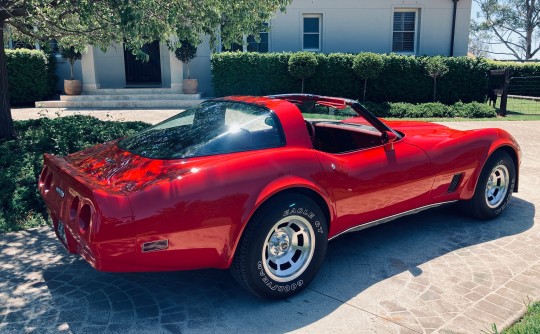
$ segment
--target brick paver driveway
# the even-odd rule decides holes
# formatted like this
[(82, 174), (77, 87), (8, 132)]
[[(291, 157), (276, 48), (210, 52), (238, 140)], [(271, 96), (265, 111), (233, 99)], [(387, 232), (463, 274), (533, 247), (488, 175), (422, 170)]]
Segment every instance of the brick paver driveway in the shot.
[(0, 235), (0, 333), (149, 333), (302, 332), (368, 332), (387, 333), (478, 332), (489, 329), (492, 323), (507, 325), (523, 312), (527, 300), (540, 300), (540, 228), (535, 208), (540, 202), (540, 146), (537, 139), (540, 122), (466, 122), (448, 124), (453, 127), (463, 129), (495, 126), (504, 128), (513, 134), (521, 144), (524, 156), (521, 168), (520, 189), (503, 215), (495, 221), (478, 222), (456, 213), (452, 207), (432, 210), (360, 232), (346, 235), (330, 243), (326, 261), (314, 282), (300, 295), (285, 301), (268, 301), (255, 298), (239, 288), (227, 271), (209, 270), (187, 272), (114, 274), (97, 272), (77, 256), (68, 255), (56, 240), (49, 228)]

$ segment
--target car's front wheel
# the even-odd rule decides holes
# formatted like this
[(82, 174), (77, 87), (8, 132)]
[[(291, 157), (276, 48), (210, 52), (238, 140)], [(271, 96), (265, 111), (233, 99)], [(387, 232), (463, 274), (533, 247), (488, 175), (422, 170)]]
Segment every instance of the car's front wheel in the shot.
[(473, 197), (464, 203), (466, 211), (472, 216), (479, 219), (488, 219), (495, 218), (503, 212), (507, 205), (514, 189), (516, 177), (515, 167), (512, 159), (505, 151), (497, 151), (487, 161), (480, 175)]
[(326, 252), (328, 229), (326, 218), (319, 206), (311, 198), (298, 194), (287, 194), (273, 198), (262, 206), (254, 215), (248, 224), (240, 240), (231, 268), (232, 274), (241, 285), (256, 295), (272, 299), (282, 299), (296, 294), (308, 285), (315, 276), (321, 266)]

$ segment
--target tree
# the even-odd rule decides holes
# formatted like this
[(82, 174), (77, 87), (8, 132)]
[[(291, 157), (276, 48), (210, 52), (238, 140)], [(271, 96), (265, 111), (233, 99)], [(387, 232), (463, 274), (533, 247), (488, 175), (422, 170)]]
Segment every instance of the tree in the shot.
[(471, 32), (469, 38), (468, 48), (468, 52), (476, 57), (480, 57), (487, 58), (492, 51), (492, 47), (485, 42), (489, 39), (487, 32), (478, 31), (474, 31), (473, 27), (474, 23), (471, 26)]
[(187, 78), (190, 79), (190, 75), (189, 62), (196, 57), (197, 47), (192, 44), (189, 41), (185, 40), (181, 42), (181, 46), (175, 50), (175, 55), (177, 59), (186, 64), (187, 68)]
[(304, 83), (305, 79), (313, 76), (316, 72), (316, 68), (318, 64), (317, 59), (313, 53), (309, 52), (297, 52), (292, 55), (289, 59), (288, 64), (288, 69), (291, 75), (296, 78), (301, 79), (302, 84), (301, 89), (301, 93), (305, 92), (304, 91)]
[(62, 58), (68, 61), (70, 65), (70, 80), (74, 80), (74, 67), (75, 61), (79, 60), (83, 57), (82, 56), (81, 52), (77, 51), (73, 46), (69, 47), (61, 47), (60, 50)]
[(540, 3), (536, 0), (475, 0), (480, 9), (477, 19), (472, 25), (472, 32), (476, 33), (483, 32), (486, 34), (484, 43), (488, 45), (503, 44), (506, 49), (502, 51), (484, 50), (495, 55), (509, 55), (518, 60), (528, 60), (534, 57), (540, 49)]
[(364, 79), (364, 83), (363, 96), (362, 102), (365, 102), (365, 99), (367, 87), (367, 83), (368, 79), (374, 79), (378, 77), (384, 66), (384, 62), (382, 56), (378, 54), (366, 52), (358, 54), (353, 60), (352, 68), (354, 72), (359, 78)]
[[(195, 45), (199, 45), (201, 35), (209, 36), (213, 48), (217, 44), (218, 34), (222, 43), (228, 45), (234, 42), (241, 43), (243, 34), (258, 34), (278, 9), (283, 11), (292, 0), (237, 0), (233, 1), (221, 0), (99, 0), (0, 0), (0, 29), (9, 26), (18, 38), (26, 38), (31, 41), (41, 41), (56, 39), (63, 47), (74, 47), (76, 51), (83, 51), (87, 45), (94, 45), (105, 50), (114, 43), (123, 44), (141, 60), (148, 57), (141, 49), (144, 44), (158, 40), (167, 44), (171, 51), (175, 50), (181, 40), (186, 40)], [(6, 70), (4, 34), (0, 32), (0, 139), (15, 138), (10, 109)], [(178, 40), (170, 38), (177, 35)]]
[(426, 72), (431, 76), (434, 82), (433, 95), (433, 101), (436, 102), (436, 100), (437, 78), (442, 76), (446, 74), (449, 70), (448, 66), (445, 63), (443, 57), (439, 56), (433, 56), (435, 57), (430, 57), (426, 60), (425, 65)]

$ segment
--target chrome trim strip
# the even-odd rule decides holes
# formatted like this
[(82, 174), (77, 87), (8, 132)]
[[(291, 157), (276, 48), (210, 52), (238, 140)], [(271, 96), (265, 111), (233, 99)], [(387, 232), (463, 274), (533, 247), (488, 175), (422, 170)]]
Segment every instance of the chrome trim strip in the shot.
[(386, 223), (395, 219), (399, 218), (413, 214), (432, 208), (453, 203), (458, 201), (454, 200), (450, 201), (432, 204), (411, 210), (383, 218), (373, 221), (361, 224), (350, 228), (330, 238), (329, 241), (330, 241), (346, 233), (354, 232), (358, 231), (381, 224)]

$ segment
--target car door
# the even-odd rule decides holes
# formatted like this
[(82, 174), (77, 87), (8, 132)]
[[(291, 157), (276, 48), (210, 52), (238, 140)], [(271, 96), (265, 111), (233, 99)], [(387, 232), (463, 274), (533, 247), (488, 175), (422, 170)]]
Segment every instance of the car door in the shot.
[(435, 174), (435, 170), (424, 151), (417, 147), (400, 140), (393, 143), (350, 152), (336, 154), (317, 151), (318, 156), (327, 179), (328, 185), (334, 196), (337, 217), (330, 229), (330, 237), (358, 225), (384, 218), (424, 206), (431, 190)]

